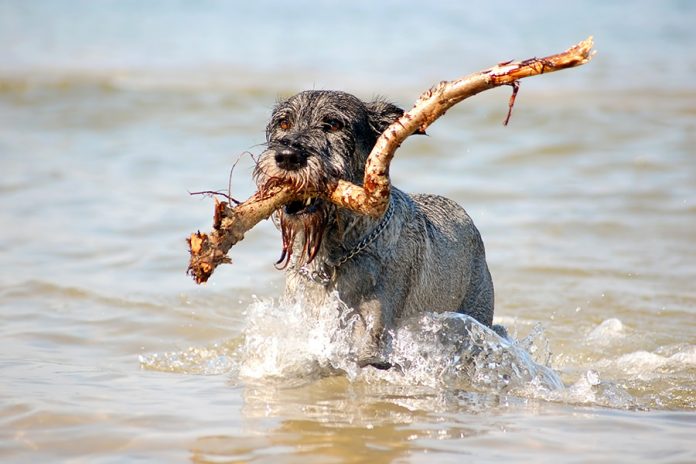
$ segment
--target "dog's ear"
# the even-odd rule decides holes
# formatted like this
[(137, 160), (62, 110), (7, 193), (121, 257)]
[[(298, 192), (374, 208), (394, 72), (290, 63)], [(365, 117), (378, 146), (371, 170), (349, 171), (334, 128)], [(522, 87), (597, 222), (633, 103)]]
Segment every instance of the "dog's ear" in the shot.
[[(383, 99), (379, 98), (366, 104), (368, 111), (369, 124), (377, 136), (381, 135), (391, 124), (404, 114), (404, 110), (393, 104)], [(425, 131), (419, 128), (414, 132), (417, 134), (425, 134)]]

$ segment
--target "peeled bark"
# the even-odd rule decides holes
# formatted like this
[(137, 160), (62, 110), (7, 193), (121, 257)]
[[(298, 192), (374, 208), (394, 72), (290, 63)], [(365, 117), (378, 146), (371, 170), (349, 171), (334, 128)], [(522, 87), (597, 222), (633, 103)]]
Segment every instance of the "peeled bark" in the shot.
[(244, 202), (233, 207), (216, 200), (213, 230), (210, 235), (198, 232), (188, 238), (190, 260), (188, 271), (199, 284), (207, 280), (219, 264), (231, 262), (227, 255), (230, 248), (244, 237), (245, 233), (286, 203), (314, 196), (321, 196), (341, 207), (379, 218), (387, 208), (391, 188), (389, 166), (397, 149), (406, 138), (417, 131), (422, 132), (451, 107), (465, 99), (486, 90), (503, 85), (512, 85), (514, 89), (510, 104), (511, 111), (519, 79), (579, 66), (589, 62), (594, 54), (591, 50), (594, 40), (590, 37), (564, 52), (542, 58), (536, 58), (515, 62), (504, 62), (490, 68), (453, 81), (443, 81), (421, 95), (412, 109), (391, 124), (378, 139), (367, 160), (362, 187), (343, 180), (329, 186), (325, 192), (299, 192), (288, 185), (272, 185), (262, 189)]

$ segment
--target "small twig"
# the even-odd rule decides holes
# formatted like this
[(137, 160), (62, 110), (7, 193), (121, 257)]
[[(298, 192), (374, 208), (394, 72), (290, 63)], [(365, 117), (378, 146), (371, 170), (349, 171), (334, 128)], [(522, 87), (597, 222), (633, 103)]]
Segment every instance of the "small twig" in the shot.
[(231, 196), (232, 183), (232, 179), (234, 171), (237, 165), (241, 159), (244, 155), (249, 155), (252, 160), (256, 163), (257, 162), (254, 156), (251, 152), (245, 151), (240, 154), (237, 159), (233, 164), (230, 170), (228, 178), (228, 184), (227, 193), (220, 191), (204, 190), (206, 191), (187, 192), (191, 195), (202, 195), (211, 197), (216, 198), (214, 197), (220, 196), (224, 197), (229, 203), (233, 203), (237, 205), (243, 203)]
[(513, 89), (512, 93), (509, 100), (508, 107), (508, 112), (505, 120), (503, 124), (507, 126), (511, 116), (516, 97), (520, 87), (519, 81), (514, 81), (509, 84)]
[(227, 198), (238, 204), (242, 203), (233, 199), (231, 195), (232, 183), (232, 179), (234, 171), (237, 165), (241, 159), (244, 155), (249, 155), (252, 160), (256, 164), (258, 164), (253, 154), (249, 151), (245, 151), (240, 154), (237, 159), (233, 164), (230, 170), (228, 178), (228, 191)]
[(204, 191), (188, 192), (191, 196), (198, 195), (202, 195), (212, 197), (221, 196), (225, 198), (230, 202), (238, 205), (242, 203), (242, 202), (232, 197), (227, 193), (220, 191), (213, 191), (208, 190)]

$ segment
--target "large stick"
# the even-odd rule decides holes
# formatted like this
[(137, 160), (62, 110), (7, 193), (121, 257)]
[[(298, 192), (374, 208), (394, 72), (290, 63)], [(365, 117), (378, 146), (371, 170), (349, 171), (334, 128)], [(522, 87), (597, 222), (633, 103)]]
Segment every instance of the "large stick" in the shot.
[(190, 257), (188, 271), (197, 283), (206, 282), (218, 264), (230, 262), (227, 254), (230, 248), (243, 238), (244, 234), (262, 220), (268, 218), (276, 210), (288, 202), (319, 195), (341, 207), (379, 218), (387, 207), (391, 188), (389, 166), (397, 149), (406, 138), (417, 131), (423, 131), (451, 107), (467, 98), (489, 89), (504, 85), (512, 85), (516, 93), (519, 79), (583, 65), (592, 59), (593, 41), (591, 36), (562, 53), (542, 58), (533, 58), (519, 62), (505, 62), (480, 72), (452, 81), (444, 81), (422, 94), (412, 108), (391, 125), (378, 139), (367, 160), (363, 185), (359, 186), (341, 179), (324, 192), (296, 192), (288, 186), (278, 185), (262, 189), (244, 202), (232, 208), (225, 202), (216, 202), (213, 230), (210, 236), (199, 232), (193, 234), (188, 238)]

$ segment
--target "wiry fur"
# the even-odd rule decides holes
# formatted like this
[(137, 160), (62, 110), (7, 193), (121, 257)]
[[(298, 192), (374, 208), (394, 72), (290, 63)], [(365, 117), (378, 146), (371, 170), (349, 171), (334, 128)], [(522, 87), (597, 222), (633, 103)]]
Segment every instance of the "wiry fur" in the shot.
[[(441, 196), (421, 194), (409, 195), (392, 186), (393, 217), (379, 237), (362, 252), (335, 269), (327, 287), (309, 280), (299, 272), (302, 265), (311, 271), (318, 271), (343, 256), (373, 229), (379, 221), (335, 206), (321, 199), (313, 199), (308, 207), (297, 202), (277, 211), (283, 238), (283, 250), (280, 262), (286, 264), (286, 293), (289, 297), (302, 291), (305, 299), (320, 305), (332, 291), (337, 291), (343, 301), (361, 316), (354, 334), (355, 353), (359, 364), (385, 367), (384, 354), (390, 331), (398, 319), (425, 311), (455, 311), (468, 314), (489, 327), (492, 323), (494, 299), (492, 281), (486, 264), (484, 246), (478, 231), (465, 211), (454, 202)], [(362, 183), (365, 161), (377, 138), (404, 111), (382, 99), (367, 104), (347, 93), (331, 91), (304, 91), (276, 105), (266, 131), (268, 147), (260, 156), (254, 175), (259, 188), (274, 182), (289, 182), (300, 192), (317, 192), (339, 179)]]

